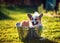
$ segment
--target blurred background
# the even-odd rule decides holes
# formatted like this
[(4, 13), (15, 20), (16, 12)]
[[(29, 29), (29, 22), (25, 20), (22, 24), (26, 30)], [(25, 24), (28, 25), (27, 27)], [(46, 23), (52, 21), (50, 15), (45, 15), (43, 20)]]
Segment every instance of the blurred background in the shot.
[[(60, 0), (0, 0), (0, 43), (25, 43), (23, 42), (19, 39), (19, 37), (18, 32), (16, 27), (15, 26), (16, 22), (20, 22), (24, 20), (28, 20), (29, 18), (27, 16), (28, 13), (31, 13), (32, 14), (36, 11), (40, 13), (43, 13), (44, 16), (42, 17), (43, 31), (41, 35), (42, 37), (47, 39), (51, 41), (47, 41), (46, 43), (50, 43), (48, 42), (53, 41), (54, 43), (57, 42), (55, 43), (60, 43)], [(29, 43), (38, 43), (33, 41), (32, 41)], [(41, 43), (45, 43), (43, 41)], [(40, 43), (40, 41), (38, 42), (39, 43)], [(27, 43), (29, 42), (24, 42)]]

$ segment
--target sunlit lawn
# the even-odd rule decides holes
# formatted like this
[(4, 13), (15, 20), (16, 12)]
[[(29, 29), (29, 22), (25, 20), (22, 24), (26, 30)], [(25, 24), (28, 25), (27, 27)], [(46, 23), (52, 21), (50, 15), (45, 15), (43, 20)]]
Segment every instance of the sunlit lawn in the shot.
[[(15, 26), (16, 22), (21, 22), (23, 20), (28, 20), (27, 13), (23, 13), (19, 11), (14, 11), (6, 9), (3, 9), (2, 12), (6, 14), (12, 18), (13, 18), (13, 20), (11, 19), (0, 20), (0, 42), (3, 43), (17, 43), (21, 42), (22, 43), (21, 40), (19, 40), (17, 29)], [(41, 36), (46, 38), (50, 40), (56, 41), (60, 43), (60, 18), (55, 18), (51, 17), (43, 16), (42, 21), (43, 27), (43, 31)]]

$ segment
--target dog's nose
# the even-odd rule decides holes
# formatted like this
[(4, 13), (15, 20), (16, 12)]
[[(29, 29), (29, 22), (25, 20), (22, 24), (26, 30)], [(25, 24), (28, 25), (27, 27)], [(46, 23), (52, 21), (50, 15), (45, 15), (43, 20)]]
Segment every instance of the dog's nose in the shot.
[(35, 20), (37, 20), (36, 18)]

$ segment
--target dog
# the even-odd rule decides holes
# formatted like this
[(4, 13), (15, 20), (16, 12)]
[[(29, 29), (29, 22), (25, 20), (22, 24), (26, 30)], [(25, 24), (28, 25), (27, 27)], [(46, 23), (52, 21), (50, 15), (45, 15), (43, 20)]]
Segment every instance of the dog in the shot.
[[(40, 36), (42, 31), (41, 32), (42, 27), (41, 29), (42, 25), (41, 21), (43, 14), (41, 13), (40, 15), (38, 12), (34, 12), (34, 13), (33, 17), (29, 12), (27, 15), (29, 19), (30, 20), (25, 20), (19, 23), (16, 23), (16, 26), (18, 27), (25, 27), (23, 28), (28, 27), (31, 27), (28, 29), (28, 33), (26, 37), (27, 38), (30, 40), (32, 37), (39, 38), (39, 34)], [(38, 34), (36, 33), (35, 28), (36, 27), (38, 27)], [(23, 31), (20, 32), (23, 33)], [(18, 30), (20, 31), (19, 28)], [(22, 37), (23, 37), (23, 36), (22, 35)], [(21, 29), (22, 29), (22, 28), (21, 28)]]
[(33, 27), (42, 25), (41, 22), (41, 21), (43, 14), (41, 13), (40, 15), (38, 12), (34, 12), (34, 13), (33, 17), (29, 12), (27, 15), (30, 20), (25, 20), (20, 23), (15, 24), (18, 26), (25, 27)]

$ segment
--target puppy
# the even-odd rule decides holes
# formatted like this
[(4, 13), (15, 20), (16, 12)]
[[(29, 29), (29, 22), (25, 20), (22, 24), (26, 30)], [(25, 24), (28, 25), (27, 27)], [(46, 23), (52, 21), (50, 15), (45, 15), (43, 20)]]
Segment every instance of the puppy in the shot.
[(27, 16), (28, 16), (30, 20), (25, 20), (20, 23), (15, 24), (18, 26), (25, 27), (29, 27), (38, 26), (43, 25), (41, 23), (41, 19), (43, 15), (44, 14), (40, 14), (40, 16), (38, 12), (34, 12), (34, 13), (33, 17), (31, 14), (27, 14)]
[[(16, 24), (16, 25), (18, 28), (23, 27), (21, 29), (26, 27), (30, 27), (28, 31), (28, 33), (26, 37), (28, 36), (29, 38), (27, 39), (31, 39), (31, 37), (39, 37), (41, 35), (42, 31), (42, 26), (41, 19), (43, 15), (44, 14), (39, 14), (38, 12), (34, 12), (34, 13), (33, 17), (31, 14), (27, 14), (27, 15), (30, 20), (25, 20), (21, 22)], [(24, 34), (23, 31), (23, 30), (18, 29), (18, 32), (21, 32), (22, 38)], [(37, 31), (35, 31), (36, 28), (34, 27), (37, 27)], [(32, 27), (32, 28), (31, 29), (31, 27)]]

